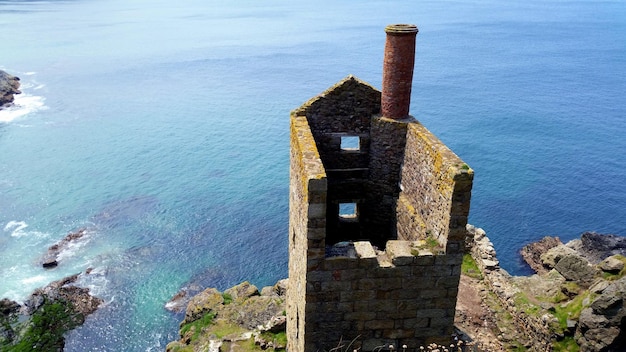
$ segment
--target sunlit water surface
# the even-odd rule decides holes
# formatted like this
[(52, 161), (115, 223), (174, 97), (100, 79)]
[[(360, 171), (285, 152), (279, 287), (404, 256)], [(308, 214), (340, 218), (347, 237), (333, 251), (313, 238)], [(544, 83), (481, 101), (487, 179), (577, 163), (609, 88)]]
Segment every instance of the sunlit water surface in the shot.
[[(476, 171), (470, 222), (488, 231), (505, 269), (516, 274), (527, 272), (516, 253), (522, 245), (550, 234), (569, 240), (588, 230), (626, 235), (626, 155), (626, 3), (619, 1), (518, 0), (510, 1), (321, 1), (302, 3), (273, 0), (228, 2), (224, 1), (0, 1), (1, 46), (0, 68), (22, 78), (22, 91), (14, 107), (0, 112), (0, 297), (22, 300), (35, 288), (66, 275), (93, 269), (82, 281), (107, 302), (83, 326), (68, 334), (66, 351), (160, 351), (177, 336), (179, 317), (166, 311), (163, 306), (180, 288), (194, 283), (224, 289), (245, 279), (262, 288), (287, 275), (289, 112), (350, 73), (380, 88), (385, 24), (414, 23), (420, 27), (411, 113), (433, 131)], [(58, 269), (45, 271), (38, 264), (48, 247), (78, 228), (87, 228), (87, 236), (63, 252)]]

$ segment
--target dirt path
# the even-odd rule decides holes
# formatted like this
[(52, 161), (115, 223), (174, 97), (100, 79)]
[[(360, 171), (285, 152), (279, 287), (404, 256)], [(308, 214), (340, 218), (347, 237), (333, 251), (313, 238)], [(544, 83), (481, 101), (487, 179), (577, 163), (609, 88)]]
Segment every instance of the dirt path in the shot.
[(488, 303), (494, 297), (489, 297), (487, 289), (482, 281), (461, 275), (455, 320), (455, 326), (465, 335), (471, 339), (478, 347), (480, 351), (506, 351), (503, 344), (499, 339), (501, 332), (500, 328), (496, 324), (497, 318), (496, 313), (490, 309)]

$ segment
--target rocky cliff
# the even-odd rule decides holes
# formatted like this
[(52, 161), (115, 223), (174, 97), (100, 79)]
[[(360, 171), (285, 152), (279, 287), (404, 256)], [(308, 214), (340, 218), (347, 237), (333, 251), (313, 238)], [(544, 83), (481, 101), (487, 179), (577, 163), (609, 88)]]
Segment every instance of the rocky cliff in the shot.
[(626, 337), (623, 333), (626, 322), (626, 309), (623, 302), (626, 297), (625, 237), (584, 232), (579, 239), (564, 244), (557, 238), (548, 237), (524, 247), (521, 252), (531, 267), (538, 271), (535, 275), (514, 277), (500, 267), (495, 251), (483, 230), (467, 226), (473, 237), (472, 255), (483, 274), (483, 281), (497, 300), (491, 302), (490, 310), (495, 318), (498, 337), (503, 343), (504, 349), (522, 348), (532, 351), (626, 351)]
[[(285, 309), (286, 280), (282, 280), (272, 287), (266, 287), (259, 291), (255, 286), (245, 282), (221, 292), (213, 288), (206, 289), (191, 298), (186, 306), (184, 319), (180, 325), (180, 339), (167, 345), (167, 352), (200, 351), (259, 351), (266, 350), (273, 351), (284, 350), (286, 346), (285, 326), (286, 322)], [(177, 310), (181, 305), (179, 301), (186, 295), (177, 294), (165, 307), (170, 310)]]
[(13, 102), (15, 94), (20, 94), (19, 88), (20, 86), (20, 82), (19, 78), (11, 75), (1, 70), (0, 71), (0, 108)]
[[(626, 275), (623, 237), (585, 233), (577, 240), (564, 244), (557, 238), (549, 237), (528, 245), (520, 252), (538, 273), (530, 276), (512, 276), (501, 268), (493, 245), (483, 230), (469, 225), (468, 230), (470, 235), (469, 252), (463, 262), (455, 320), (457, 344), (453, 351), (598, 351), (614, 352), (626, 350), (623, 322), (626, 322), (626, 311), (623, 303), (626, 298)], [(180, 339), (169, 344), (166, 351), (237, 351), (282, 350), (284, 346), (284, 300), (286, 285), (284, 281), (275, 286), (264, 288), (260, 293), (252, 284), (244, 283), (222, 292), (209, 288), (190, 298), (182, 291), (165, 306), (170, 310), (186, 312), (180, 331)], [(349, 351), (350, 341), (336, 341), (340, 351)], [(425, 351), (443, 350), (443, 346), (422, 346)]]

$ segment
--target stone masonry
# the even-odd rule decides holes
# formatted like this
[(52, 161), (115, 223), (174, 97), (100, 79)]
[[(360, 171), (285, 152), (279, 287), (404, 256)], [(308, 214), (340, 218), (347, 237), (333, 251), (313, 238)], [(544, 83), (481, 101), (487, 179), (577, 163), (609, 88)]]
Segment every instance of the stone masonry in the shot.
[[(371, 351), (381, 346), (407, 346), (409, 351), (431, 342), (448, 343), (452, 333), (471, 194), (473, 171), (419, 122), (404, 112), (408, 110), (410, 87), (405, 83), (412, 80), (413, 58), (396, 57), (404, 66), (392, 74), (382, 74), (395, 79), (384, 83), (382, 93), (359, 79), (349, 76), (291, 113), (289, 264), (289, 287), (287, 299), (287, 326), (288, 348), (290, 352), (329, 351), (341, 342), (353, 343), (350, 348)], [(396, 45), (409, 45), (410, 49), (396, 50), (396, 55), (414, 55), (414, 44), (417, 27), (410, 25), (387, 26), (386, 52)], [(381, 94), (391, 108), (381, 110)], [(395, 67), (385, 62), (385, 73)], [(400, 87), (394, 87), (394, 81), (400, 82)]]

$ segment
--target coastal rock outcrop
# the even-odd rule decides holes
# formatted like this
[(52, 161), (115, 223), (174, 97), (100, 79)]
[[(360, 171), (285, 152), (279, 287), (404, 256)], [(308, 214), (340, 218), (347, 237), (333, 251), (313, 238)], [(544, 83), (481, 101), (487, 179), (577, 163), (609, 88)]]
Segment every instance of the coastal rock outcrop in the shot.
[[(626, 351), (626, 308), (623, 303), (626, 298), (626, 256), (626, 238), (612, 234), (604, 235), (591, 232), (584, 232), (579, 239), (573, 240), (564, 245), (553, 241), (547, 247), (545, 238), (526, 247), (538, 249), (530, 256), (523, 256), (531, 267), (537, 271), (538, 275), (514, 278), (519, 287), (525, 287), (526, 301), (537, 300), (537, 307), (528, 310), (549, 313), (552, 320), (548, 325), (556, 339), (569, 339), (576, 342), (581, 351)], [(545, 285), (549, 280), (553, 280), (551, 284)], [(547, 248), (547, 252), (539, 253)]]
[(547, 252), (551, 249), (558, 246), (563, 244), (558, 237), (554, 237), (546, 236), (539, 241), (528, 244), (524, 246), (520, 252), (523, 258), (535, 272), (540, 273), (544, 273), (548, 271), (548, 268), (545, 267), (542, 259), (542, 255)]
[(286, 280), (281, 280), (276, 285), (263, 288), (259, 293), (257, 287), (246, 281), (222, 292), (214, 288), (208, 288), (191, 298), (186, 308), (184, 320), (181, 322), (180, 339), (168, 344), (167, 351), (189, 350), (230, 351), (244, 350), (243, 345), (246, 351), (277, 350), (284, 350), (286, 346), (286, 338), (285, 331), (286, 325), (285, 308)]
[(596, 264), (609, 256), (616, 255), (626, 256), (626, 237), (620, 236), (613, 234), (600, 234), (593, 232), (586, 232), (581, 235), (580, 241), (572, 241), (570, 246), (577, 251), (591, 263)]
[(58, 264), (58, 260), (59, 256), (63, 250), (67, 249), (71, 244), (82, 238), (86, 235), (87, 231), (84, 227), (74, 232), (70, 233), (66, 236), (60, 241), (53, 245), (49, 247), (47, 252), (44, 256), (42, 260), (42, 266), (45, 268), (55, 268)]
[(573, 254), (568, 254), (562, 258), (556, 263), (555, 268), (559, 273), (569, 281), (573, 281), (586, 288), (590, 286), (596, 278), (598, 270), (591, 265), (588, 260), (577, 254), (571, 253)]
[(625, 304), (626, 296), (626, 276), (622, 278), (612, 283), (603, 290), (602, 294), (593, 301), (590, 306), (582, 310), (579, 320), (578, 328), (576, 332), (577, 341), (581, 347), (581, 351), (626, 351), (626, 308)]
[(22, 305), (16, 302), (6, 299), (0, 300), (0, 350), (27, 350), (62, 351), (64, 346), (64, 333), (82, 324), (87, 316), (97, 310), (103, 301), (99, 298), (91, 295), (88, 288), (75, 286), (80, 274), (75, 274), (53, 282), (42, 288), (36, 289)]
[(0, 109), (4, 106), (13, 102), (15, 94), (19, 94), (22, 92), (19, 90), (20, 84), (20, 79), (17, 77), (9, 74), (4, 71), (0, 70)]
[(99, 306), (103, 301), (99, 298), (91, 295), (88, 288), (79, 287), (74, 285), (81, 274), (75, 274), (52, 282), (43, 288), (37, 289), (33, 292), (25, 302), (21, 312), (26, 315), (31, 315), (41, 307), (46, 302), (62, 302), (70, 307), (75, 315), (78, 324), (82, 324), (86, 316), (96, 311)]

